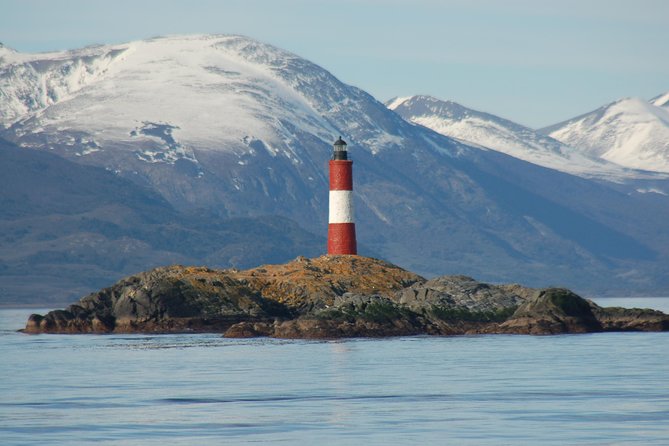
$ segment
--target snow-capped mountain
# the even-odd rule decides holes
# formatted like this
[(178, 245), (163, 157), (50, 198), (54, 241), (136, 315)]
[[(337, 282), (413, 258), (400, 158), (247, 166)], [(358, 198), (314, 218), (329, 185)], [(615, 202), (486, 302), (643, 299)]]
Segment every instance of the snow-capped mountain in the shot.
[(418, 95), (410, 97), (401, 97), (392, 99), (385, 104), (408, 121), (431, 129), (441, 134), (498, 151), (538, 165), (581, 176), (614, 179), (637, 177), (647, 177), (647, 174), (630, 170), (598, 158), (590, 157), (559, 141), (529, 128), (497, 116), (465, 107), (453, 101), (443, 101), (430, 96)]
[[(297, 161), (290, 142), (295, 137), (292, 123), (300, 123), (300, 129), (329, 141), (333, 133), (364, 128), (362, 142), (368, 142), (377, 149), (385, 146), (388, 135), (374, 122), (359, 123), (347, 122), (348, 127), (336, 129), (331, 123), (351, 119), (367, 96), (361, 91), (336, 83), (329, 73), (290, 53), (238, 36), (189, 36), (146, 40), (122, 45), (90, 47), (80, 50), (49, 54), (21, 55), (14, 53), (4, 57), (0, 88), (4, 99), (0, 107), (0, 122), (5, 128), (21, 120), (21, 138), (29, 140), (29, 135), (48, 132), (61, 134), (89, 133), (94, 138), (89, 144), (102, 146), (108, 141), (127, 143), (134, 151), (138, 142), (154, 142), (164, 146), (164, 132), (168, 132), (184, 149), (224, 151), (237, 154), (249, 152), (248, 147), (253, 140), (262, 140), (271, 156), (281, 156)], [(172, 162), (184, 153), (157, 153), (147, 150), (136, 155), (151, 162)], [(52, 141), (58, 146), (76, 145), (76, 140)], [(323, 80), (331, 88), (323, 92)], [(338, 102), (346, 95), (347, 102)]]
[[(263, 141), (262, 149), (272, 156), (295, 157), (286, 143), (293, 136), (283, 123), (299, 122), (308, 130), (325, 137), (336, 131), (278, 76), (271, 75), (273, 54), (254, 49), (236, 47), (244, 39), (201, 36), (184, 38), (164, 38), (121, 45), (92, 47), (68, 52), (6, 57), (0, 87), (4, 98), (0, 110), (0, 121), (6, 128), (20, 121), (15, 132), (24, 146), (40, 146), (46, 141), (39, 136), (50, 134), (48, 144), (64, 154), (86, 157), (102, 150), (111, 143), (115, 152), (131, 151), (136, 158), (145, 162), (173, 164), (181, 159), (197, 166), (194, 150), (224, 151), (234, 155), (248, 154), (254, 142)], [(254, 51), (253, 56), (263, 59), (267, 64), (253, 63), (236, 51)]]
[[(79, 157), (81, 162), (100, 165), (125, 175), (144, 172), (151, 183), (161, 182), (154, 172), (175, 164), (186, 182), (162, 192), (178, 207), (218, 206), (223, 215), (237, 215), (239, 191), (253, 191), (273, 196), (273, 200), (306, 201), (318, 206), (320, 198), (312, 191), (325, 180), (322, 164), (313, 158), (327, 159), (331, 141), (339, 134), (347, 135), (371, 154), (402, 145), (402, 136), (393, 133), (403, 122), (392, 114), (369, 116), (377, 106), (368, 94), (339, 82), (328, 72), (288, 52), (239, 36), (193, 36), (161, 38), (118, 45), (92, 47), (67, 52), (29, 55), (13, 53), (4, 57), (0, 72), (0, 89), (3, 99), (0, 111), (0, 123), (7, 129), (5, 136), (25, 147), (47, 147), (68, 157)], [(278, 172), (291, 172), (287, 180), (296, 182), (279, 193), (274, 182), (285, 183), (286, 177)], [(208, 192), (212, 182), (225, 190), (213, 197)], [(274, 202), (270, 208), (259, 208), (258, 212), (274, 212)], [(248, 207), (245, 198), (239, 206)]]
[(604, 159), (626, 167), (657, 172), (669, 173), (669, 92), (655, 98), (649, 102), (638, 98), (626, 98), (609, 104), (591, 112), (561, 123), (539, 130), (564, 143), (577, 148), (587, 155)]
[[(508, 155), (463, 142), (410, 123), (361, 90), (342, 83), (326, 70), (287, 51), (242, 36), (201, 35), (162, 38), (48, 54), (20, 54), (4, 48), (0, 62), (0, 119), (3, 137), (27, 149), (47, 150), (81, 164), (98, 166), (159, 194), (180, 212), (204, 210), (221, 218), (277, 215), (289, 218), (316, 235), (327, 232), (328, 164), (333, 142), (340, 134), (347, 140), (354, 166), (356, 221), (361, 254), (374, 254), (424, 274), (466, 273), (490, 281), (521, 281), (533, 285), (561, 284), (600, 292), (668, 288), (669, 240), (665, 222), (669, 219), (669, 197), (659, 194), (623, 193), (600, 183), (522, 161)], [(555, 156), (559, 156), (563, 146), (555, 145)]]

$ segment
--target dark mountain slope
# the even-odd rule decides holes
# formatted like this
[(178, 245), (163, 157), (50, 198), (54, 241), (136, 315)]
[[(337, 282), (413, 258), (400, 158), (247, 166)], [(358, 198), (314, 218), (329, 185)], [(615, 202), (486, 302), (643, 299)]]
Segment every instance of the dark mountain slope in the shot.
[(109, 283), (124, 275), (141, 270), (147, 266), (189, 262), (207, 263), (213, 265), (247, 267), (256, 265), (264, 260), (283, 261), (305, 252), (320, 254), (325, 240), (304, 231), (293, 221), (273, 216), (219, 220), (205, 213), (187, 215), (178, 213), (159, 195), (102, 169), (77, 164), (50, 153), (19, 148), (0, 139), (0, 303), (61, 302)]

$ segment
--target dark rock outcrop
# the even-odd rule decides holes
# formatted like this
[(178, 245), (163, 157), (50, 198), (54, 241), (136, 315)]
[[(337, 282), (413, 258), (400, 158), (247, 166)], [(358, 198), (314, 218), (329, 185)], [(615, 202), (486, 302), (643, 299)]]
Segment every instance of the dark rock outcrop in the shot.
[(491, 322), (504, 320), (510, 315), (536, 291), (516, 285), (491, 285), (479, 282), (467, 276), (442, 276), (423, 283), (418, 283), (406, 288), (397, 294), (395, 298), (398, 303), (432, 320), (437, 319), (448, 321)]
[(567, 289), (554, 288), (538, 291), (536, 296), (523, 303), (499, 328), (500, 332), (532, 334), (582, 333), (602, 331), (602, 326), (593, 313), (591, 304)]
[(424, 334), (443, 335), (490, 333), (545, 334), (609, 331), (669, 331), (669, 316), (654, 310), (603, 308), (565, 289), (553, 288), (537, 290), (516, 285), (488, 285), (465, 276), (444, 276), (427, 281), (421, 277), (384, 261), (357, 256), (323, 256), (315, 259), (298, 258), (284, 265), (268, 265), (244, 271), (175, 266), (158, 268), (123, 279), (114, 285), (85, 297), (65, 309), (30, 317), (24, 331), (30, 333), (220, 332), (229, 337), (329, 338), (398, 336)]
[(611, 331), (669, 331), (669, 316), (659, 311), (648, 309), (629, 309), (616, 307), (608, 308), (601, 307), (589, 300), (584, 299), (569, 290), (556, 288), (537, 291), (536, 295), (520, 306), (514, 314), (499, 326), (498, 332), (505, 333), (538, 334), (583, 333)]
[(601, 325), (603, 331), (669, 331), (669, 316), (657, 310), (635, 308), (631, 309), (617, 307), (603, 308), (591, 302), (593, 313)]
[(424, 281), (422, 277), (380, 260), (354, 256), (324, 256), (314, 259), (300, 257), (284, 265), (268, 265), (245, 271), (176, 266), (162, 267), (123, 279), (114, 285), (87, 296), (64, 310), (53, 311), (44, 316), (32, 314), (24, 331), (31, 333), (72, 333), (225, 331), (236, 325), (232, 332), (245, 336), (271, 334), (274, 321), (292, 320), (306, 315), (313, 314), (332, 305), (336, 297), (348, 292), (373, 293), (383, 296), (390, 296), (407, 286)]
[(236, 279), (233, 273), (205, 268), (170, 266), (156, 269), (123, 279), (113, 286), (87, 296), (64, 310), (53, 311), (44, 316), (32, 315), (26, 327), (25, 332), (79, 333), (84, 332), (102, 333), (107, 332), (169, 332), (192, 331), (222, 331), (243, 320), (271, 320), (291, 317), (290, 309), (278, 302), (262, 298), (260, 294), (243, 281)]

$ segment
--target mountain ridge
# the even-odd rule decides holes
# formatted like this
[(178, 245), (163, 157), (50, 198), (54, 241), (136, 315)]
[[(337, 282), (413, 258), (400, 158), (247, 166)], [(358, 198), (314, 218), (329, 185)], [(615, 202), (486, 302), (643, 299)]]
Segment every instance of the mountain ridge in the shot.
[(612, 181), (620, 181), (631, 178), (651, 178), (658, 177), (646, 172), (634, 171), (594, 156), (582, 155), (578, 148), (571, 147), (545, 134), (492, 114), (471, 109), (453, 101), (445, 101), (426, 95), (413, 96), (393, 99), (386, 102), (387, 106), (408, 121), (427, 127), (441, 134), (492, 149), (538, 165), (585, 177), (596, 178)]

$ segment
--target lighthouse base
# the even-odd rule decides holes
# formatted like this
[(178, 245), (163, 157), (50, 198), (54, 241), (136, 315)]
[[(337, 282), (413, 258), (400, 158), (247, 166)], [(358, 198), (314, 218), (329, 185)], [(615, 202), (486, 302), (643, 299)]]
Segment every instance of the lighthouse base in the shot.
[(328, 255), (357, 255), (357, 247), (354, 223), (330, 223), (328, 229)]

